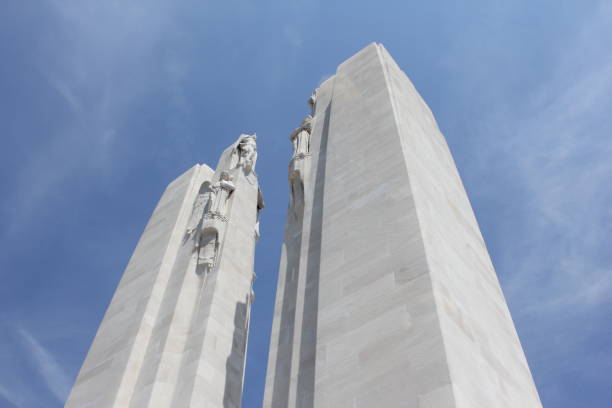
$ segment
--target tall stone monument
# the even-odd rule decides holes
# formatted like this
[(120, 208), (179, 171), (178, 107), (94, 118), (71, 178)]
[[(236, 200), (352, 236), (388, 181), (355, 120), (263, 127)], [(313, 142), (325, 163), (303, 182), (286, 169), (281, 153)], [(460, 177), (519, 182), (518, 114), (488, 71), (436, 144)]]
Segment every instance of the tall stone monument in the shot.
[(255, 244), (259, 236), (258, 215), (263, 203), (255, 169), (257, 155), (255, 135), (242, 135), (234, 144), (225, 150), (215, 171), (205, 165), (196, 165), (169, 185), (156, 208), (137, 246), (101, 324), (65, 406), (71, 408), (104, 408), (183, 407), (240, 408), (254, 273), (253, 265)]
[(325, 81), (310, 99), (311, 113), (292, 134), (293, 156), (289, 164), (290, 201), (281, 260), (264, 401), (264, 408), (541, 408), (539, 397), (479, 228), (448, 147), (429, 108), (382, 45), (372, 44), (340, 65), (335, 75)]

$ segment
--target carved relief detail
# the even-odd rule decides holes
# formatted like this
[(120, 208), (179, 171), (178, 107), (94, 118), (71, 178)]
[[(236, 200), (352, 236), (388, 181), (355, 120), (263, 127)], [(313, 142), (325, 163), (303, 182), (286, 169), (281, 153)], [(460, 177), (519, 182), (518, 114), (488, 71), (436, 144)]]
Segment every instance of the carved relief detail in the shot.
[(228, 218), (228, 217), (215, 213), (205, 213), (203, 218), (205, 219), (203, 220), (217, 220), (227, 223), (229, 219)]

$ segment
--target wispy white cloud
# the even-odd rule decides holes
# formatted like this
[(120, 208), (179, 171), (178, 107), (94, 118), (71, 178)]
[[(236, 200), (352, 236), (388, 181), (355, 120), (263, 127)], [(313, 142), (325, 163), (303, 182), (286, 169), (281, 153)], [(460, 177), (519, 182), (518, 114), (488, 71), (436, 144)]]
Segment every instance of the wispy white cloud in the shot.
[(72, 380), (54, 353), (31, 330), (20, 324), (7, 320), (4, 316), (0, 316), (0, 347), (3, 351), (0, 355), (0, 406), (4, 407), (3, 403), (11, 406), (22, 408), (41, 408), (50, 406), (50, 400), (57, 400), (57, 406), (63, 404), (70, 388)]
[(57, 400), (63, 403), (70, 389), (71, 383), (70, 379), (62, 367), (58, 362), (53, 354), (46, 348), (29, 332), (23, 328), (19, 328), (17, 333), (20, 335), (21, 343), (35, 368), (51, 393), (57, 398)]
[(283, 35), (289, 44), (294, 48), (298, 48), (302, 46), (303, 40), (301, 31), (292, 25), (288, 23), (283, 29)]
[[(64, 0), (47, 0), (45, 4), (52, 11), (48, 13), (55, 34), (42, 40), (42, 46), (31, 57), (47, 87), (56, 92), (58, 101), (63, 102), (69, 113), (62, 128), (48, 131), (43, 140), (30, 144), (28, 157), (14, 176), (15, 188), (6, 198), (11, 204), (6, 206), (10, 212), (4, 234), (9, 236), (28, 229), (28, 225), (45, 202), (64, 190), (66, 181), (75, 175), (87, 172), (101, 180), (108, 179), (115, 168), (112, 164), (113, 152), (123, 135), (117, 132), (136, 104), (145, 97), (151, 79), (151, 56), (163, 35), (174, 23), (172, 15), (176, 7), (169, 3), (161, 1), (108, 2)], [(161, 81), (167, 80), (162, 74)]]
[(16, 407), (21, 407), (22, 405), (23, 398), (14, 390), (1, 384), (0, 385), (0, 397), (4, 398), (5, 400), (11, 404)]
[[(612, 191), (608, 186), (612, 176), (612, 145), (610, 141), (612, 94), (612, 55), (603, 52), (612, 33), (612, 5), (601, 2), (600, 7), (582, 21), (577, 21), (572, 41), (559, 51), (548, 77), (524, 94), (520, 104), (516, 104), (516, 90), (499, 87), (484, 97), (496, 102), (480, 119), (475, 136), (467, 142), (476, 159), (462, 168), (469, 178), (481, 179), (483, 174), (494, 173), (488, 180), (501, 180), (502, 186), (492, 184), (474, 192), (477, 198), (500, 210), (494, 214), (495, 224), (487, 237), (496, 250), (496, 264), (514, 315), (531, 343), (543, 370), (575, 370), (577, 366), (612, 365), (612, 356), (603, 356), (596, 361), (565, 357), (561, 354), (581, 354), (589, 351), (584, 344), (606, 324), (602, 319), (612, 301), (612, 255), (608, 249), (612, 227)], [(552, 384), (559, 374), (544, 378)]]
[[(604, 6), (585, 25), (575, 44), (570, 44), (559, 59), (557, 72), (530, 95), (521, 109), (504, 117), (498, 116), (494, 118), (501, 132), (499, 142), (505, 145), (505, 152), (512, 160), (518, 181), (526, 189), (527, 209), (523, 221), (530, 225), (524, 238), (530, 245), (526, 248), (519, 243), (522, 256), (513, 258), (513, 263), (520, 262), (520, 267), (512, 275), (509, 286), (514, 298), (525, 298), (527, 284), (538, 280), (537, 290), (559, 307), (594, 305), (594, 301), (605, 301), (592, 286), (612, 290), (612, 271), (602, 265), (602, 244), (610, 226), (609, 221), (612, 214), (609, 204), (612, 197), (605, 189), (608, 180), (612, 179), (612, 163), (609, 159), (612, 149), (607, 135), (593, 129), (593, 121), (600, 115), (598, 111), (612, 104), (612, 58), (602, 61), (596, 56), (583, 54), (585, 43), (605, 41), (609, 32), (607, 23), (612, 16), (612, 8)], [(551, 290), (542, 292), (542, 281), (546, 282)], [(550, 262), (543, 266), (542, 261)]]
[[(570, 382), (602, 393), (607, 381), (594, 374), (612, 369), (612, 357), (602, 338), (609, 337), (612, 305), (612, 255), (610, 248), (612, 225), (612, 191), (609, 186), (612, 175), (612, 116), (612, 55), (607, 51), (612, 33), (612, 3), (589, 3), (588, 12), (567, 21), (558, 34), (548, 26), (546, 34), (555, 33), (554, 41), (542, 44), (545, 57), (529, 52), (517, 53), (513, 40), (506, 38), (515, 34), (512, 30), (496, 32), (496, 37), (485, 51), (463, 58), (461, 52), (470, 52), (465, 43), (458, 44), (451, 63), (468, 65), (451, 69), (461, 71), (461, 83), (455, 85), (459, 95), (470, 95), (470, 106), (459, 108), (447, 132), (466, 130), (460, 140), (450, 140), (459, 165), (478, 217), (545, 406), (584, 406), (590, 398), (564, 386)], [(506, 49), (496, 49), (498, 43), (511, 44), (507, 72), (499, 64), (506, 59)], [(504, 12), (524, 17), (524, 10), (509, 9)], [(490, 67), (483, 55), (490, 58)]]
[(83, 111), (83, 107), (82, 102), (75, 94), (71, 86), (59, 78), (53, 77), (47, 78), (48, 84), (58, 92), (62, 96), (64, 100), (72, 109), (75, 114), (79, 114)]

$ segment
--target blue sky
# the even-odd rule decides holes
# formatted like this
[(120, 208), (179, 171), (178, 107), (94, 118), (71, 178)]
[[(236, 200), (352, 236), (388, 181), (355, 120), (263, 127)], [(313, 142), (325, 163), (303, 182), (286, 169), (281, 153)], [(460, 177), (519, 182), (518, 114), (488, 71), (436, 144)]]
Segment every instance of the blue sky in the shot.
[(285, 170), (290, 153), (289, 135), (307, 111), (306, 100), (312, 90), (344, 60), (372, 41), (382, 42), (409, 76), (432, 109), (450, 145), (489, 248), (545, 407), (563, 408), (609, 407), (612, 399), (612, 243), (612, 114), (612, 3), (603, 1), (359, 1), (133, 0), (3, 0), (0, 11), (0, 407), (61, 407), (130, 255), (165, 185), (196, 162), (214, 164), (222, 150), (242, 132), (258, 132), (258, 172), (266, 199), (256, 260), (256, 302), (253, 309), (244, 408), (261, 406), (277, 271), (288, 195)]

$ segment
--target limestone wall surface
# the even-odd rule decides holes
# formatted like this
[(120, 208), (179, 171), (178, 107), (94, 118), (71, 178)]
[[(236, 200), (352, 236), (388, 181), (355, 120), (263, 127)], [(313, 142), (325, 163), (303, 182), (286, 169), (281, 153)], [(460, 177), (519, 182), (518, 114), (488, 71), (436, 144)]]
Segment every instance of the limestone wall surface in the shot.
[[(521, 347), (470, 204), (445, 141), (427, 105), (381, 44), (371, 44), (339, 66), (336, 73), (317, 90), (310, 145), (312, 149), (303, 170), (303, 198), (298, 187), (292, 187), (280, 270), (264, 402), (266, 408), (404, 407), (409, 408), (536, 408), (541, 406)], [(291, 161), (290, 178), (296, 166)], [(301, 199), (303, 208), (294, 204)]]
[(255, 245), (259, 235), (259, 212), (264, 206), (255, 169), (257, 154), (254, 135), (241, 135), (239, 139), (224, 152), (215, 171), (204, 165), (197, 165), (169, 185), (154, 212), (127, 267), (96, 336), (66, 404), (69, 408), (119, 408), (188, 407), (237, 408), (241, 405), (251, 304), (253, 300), (254, 260)]
[(147, 345), (153, 334), (153, 326), (162, 305), (162, 300), (192, 208), (200, 184), (212, 176), (213, 171), (206, 166), (196, 165), (168, 185), (146, 227), (128, 264), (73, 387), (65, 406), (77, 408), (128, 406), (137, 379), (144, 362)]

